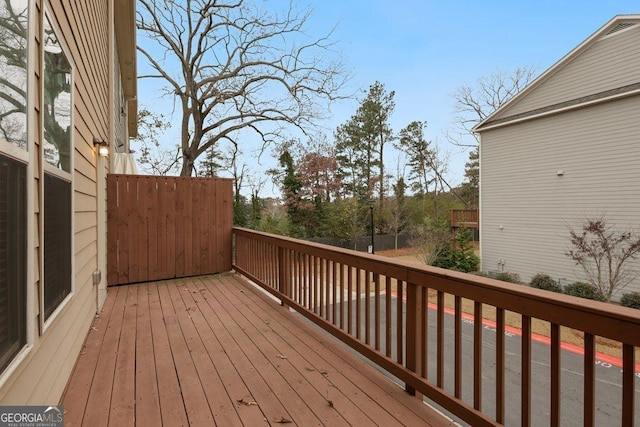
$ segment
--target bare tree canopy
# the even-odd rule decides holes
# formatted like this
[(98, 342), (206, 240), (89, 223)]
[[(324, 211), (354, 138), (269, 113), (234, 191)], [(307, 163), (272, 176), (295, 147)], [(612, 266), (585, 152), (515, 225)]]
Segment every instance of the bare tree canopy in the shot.
[(454, 102), (454, 113), (453, 126), (447, 133), (447, 139), (453, 144), (464, 147), (475, 147), (479, 141), (478, 136), (471, 131), (474, 126), (486, 118), (512, 98), (532, 81), (536, 75), (535, 67), (520, 67), (508, 72), (499, 70), (488, 76), (480, 77), (474, 85), (464, 85), (458, 88), (452, 95)]
[(264, 146), (276, 139), (288, 125), (307, 132), (326, 109), (325, 102), (339, 98), (346, 76), (341, 62), (332, 60), (332, 43), (327, 36), (315, 38), (306, 35), (305, 29), (310, 15), (309, 11), (298, 12), (291, 2), (283, 13), (261, 11), (255, 2), (245, 0), (139, 0), (137, 26), (143, 39), (137, 48), (154, 71), (139, 77), (163, 79), (166, 84), (165, 95), (175, 96), (181, 112), (180, 133), (182, 156), (182, 176), (192, 175), (196, 159), (208, 149), (224, 141), (237, 144), (239, 132), (246, 137), (248, 130), (258, 135)]

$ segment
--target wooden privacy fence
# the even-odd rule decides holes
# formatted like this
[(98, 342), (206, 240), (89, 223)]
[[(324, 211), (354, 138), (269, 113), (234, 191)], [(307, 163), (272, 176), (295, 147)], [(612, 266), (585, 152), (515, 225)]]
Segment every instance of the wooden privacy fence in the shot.
[[(519, 413), (521, 427), (536, 424), (561, 425), (562, 393), (580, 393), (583, 399), (582, 414), (570, 414), (571, 419), (582, 419), (585, 426), (604, 425), (634, 426), (637, 364), (635, 348), (640, 345), (640, 311), (610, 304), (597, 302), (457, 272), (412, 264), (372, 255), (234, 227), (236, 253), (234, 268), (291, 307), (405, 383), (407, 392), (421, 394), (474, 426), (504, 425), (506, 411)], [(596, 399), (596, 337), (603, 337), (617, 342), (621, 350), (621, 377), (619, 394), (610, 398), (621, 401), (619, 414), (606, 413), (604, 420)], [(568, 374), (562, 369), (561, 329), (567, 332), (570, 327), (584, 338), (584, 356), (582, 390), (568, 390), (561, 385)], [(533, 338), (532, 325), (533, 321), (545, 323), (550, 328), (548, 374), (549, 382), (535, 383), (546, 390), (533, 390)], [(507, 315), (518, 317), (520, 327), (519, 355), (506, 349)], [(473, 343), (463, 349), (463, 324), (468, 312), (463, 312), (464, 306), (471, 307), (472, 337), (465, 335)], [(472, 366), (463, 363), (463, 351), (472, 353)], [(488, 331), (487, 314), (495, 315), (495, 321)], [(545, 402), (540, 393), (547, 399), (548, 405), (542, 408), (533, 406)], [(482, 341), (492, 338), (489, 351)], [(493, 386), (492, 396), (487, 396), (487, 385)], [(445, 349), (445, 342), (452, 343), (453, 349)]]
[(479, 228), (479, 209), (467, 209), (459, 210), (455, 209), (451, 211), (451, 227), (466, 228)]
[(107, 279), (108, 285), (124, 284), (216, 273), (231, 270), (232, 196), (232, 181), (227, 179), (190, 178), (110, 174), (107, 179), (108, 214), (107, 227)]

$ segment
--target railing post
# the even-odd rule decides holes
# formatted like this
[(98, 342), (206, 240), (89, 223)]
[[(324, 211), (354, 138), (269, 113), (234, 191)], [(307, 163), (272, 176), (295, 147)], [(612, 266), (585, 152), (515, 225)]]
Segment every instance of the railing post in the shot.
[[(419, 362), (421, 359), (421, 353), (425, 344), (422, 338), (424, 334), (422, 330), (424, 326), (421, 321), (422, 317), (422, 311), (426, 308), (418, 285), (407, 282), (406, 343), (406, 367), (410, 370), (419, 374)], [(405, 384), (405, 391), (410, 394), (417, 397), (422, 398), (421, 394), (416, 392), (415, 388)]]

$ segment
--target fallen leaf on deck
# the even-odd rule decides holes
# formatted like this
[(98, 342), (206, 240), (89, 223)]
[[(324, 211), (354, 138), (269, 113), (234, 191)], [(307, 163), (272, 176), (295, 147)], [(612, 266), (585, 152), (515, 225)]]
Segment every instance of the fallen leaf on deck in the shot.
[(281, 354), (278, 354), (278, 356), (281, 360), (282, 359), (286, 360), (287, 358), (287, 357)]
[(274, 422), (279, 424), (283, 424), (292, 423), (292, 421), (283, 417), (279, 418), (281, 419), (275, 419)]
[(98, 329), (92, 326), (91, 329), (91, 330), (96, 331), (98, 331)]
[(257, 405), (255, 406), (259, 405), (254, 401), (250, 400), (245, 400), (245, 398), (243, 398), (236, 401), (239, 403), (248, 406)]
[(327, 400), (327, 402), (330, 407), (334, 407), (333, 401), (329, 400)]
[(324, 370), (320, 370), (322, 371), (318, 371), (323, 375), (328, 375), (328, 372)]
[(306, 370), (311, 372), (316, 370), (312, 367), (305, 367)]

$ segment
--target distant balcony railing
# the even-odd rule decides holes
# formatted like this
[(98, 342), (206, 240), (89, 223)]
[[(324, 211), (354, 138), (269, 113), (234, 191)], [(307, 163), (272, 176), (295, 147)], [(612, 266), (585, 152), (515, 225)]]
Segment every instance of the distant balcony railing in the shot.
[[(506, 408), (505, 390), (509, 387), (508, 399), (513, 392), (513, 371), (519, 373), (519, 408), (508, 408), (520, 411), (520, 426), (530, 426), (532, 421), (532, 320), (539, 319), (550, 323), (548, 389), (545, 393), (550, 404), (545, 410), (552, 426), (560, 425), (562, 400), (561, 326), (583, 332), (584, 338), (584, 361), (582, 391), (584, 425), (596, 425), (596, 337), (605, 337), (622, 344), (621, 393), (611, 398), (618, 399), (621, 406), (620, 420), (623, 426), (634, 426), (635, 382), (635, 347), (640, 346), (640, 315), (635, 310), (511, 284), (495, 280), (391, 259), (234, 227), (235, 243), (235, 269), (281, 300), (283, 305), (291, 307), (403, 382), (408, 393), (425, 396), (472, 426), (504, 425)], [(505, 351), (506, 316), (510, 312), (519, 314), (521, 335), (518, 350), (521, 356), (514, 358), (520, 369), (509, 369), (510, 382), (506, 384), (507, 358), (513, 364), (514, 355)], [(471, 322), (462, 307), (471, 300), (473, 326), (472, 365), (463, 364), (463, 324)], [(493, 378), (495, 404), (488, 405), (483, 388), (488, 377)], [(482, 314), (495, 313), (494, 333), (489, 334)], [(463, 400), (463, 388), (470, 387), (474, 398)], [(495, 345), (488, 353), (482, 342), (489, 337)], [(435, 356), (428, 354), (435, 341)]]
[(472, 228), (479, 229), (479, 209), (455, 209), (451, 211), (451, 224), (450, 224), (452, 228)]

